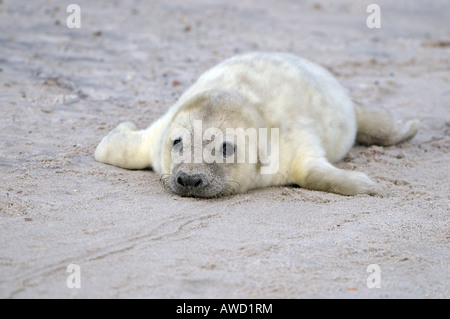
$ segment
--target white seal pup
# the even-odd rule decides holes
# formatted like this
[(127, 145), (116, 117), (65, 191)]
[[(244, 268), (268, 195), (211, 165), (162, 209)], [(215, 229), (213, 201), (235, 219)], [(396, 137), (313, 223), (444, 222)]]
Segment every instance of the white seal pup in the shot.
[[(102, 140), (94, 153), (97, 161), (129, 169), (141, 169), (150, 167), (161, 176), (165, 187), (182, 196), (215, 197), (245, 192), (251, 189), (270, 186), (295, 184), (305, 188), (347, 195), (380, 193), (380, 188), (367, 175), (361, 172), (339, 169), (331, 164), (344, 158), (356, 141), (365, 144), (392, 145), (413, 137), (418, 129), (418, 121), (394, 122), (389, 110), (358, 105), (351, 100), (346, 91), (327, 70), (311, 62), (293, 55), (280, 53), (248, 53), (228, 59), (203, 74), (162, 117), (145, 130), (139, 130), (130, 122), (122, 123)], [(235, 132), (244, 132), (244, 138)], [(237, 161), (241, 154), (244, 161)]]

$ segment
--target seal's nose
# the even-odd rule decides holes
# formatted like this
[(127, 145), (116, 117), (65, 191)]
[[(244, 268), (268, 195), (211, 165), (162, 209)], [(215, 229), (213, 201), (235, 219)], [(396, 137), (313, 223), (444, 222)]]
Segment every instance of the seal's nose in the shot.
[(178, 174), (177, 181), (178, 184), (184, 187), (193, 187), (193, 188), (201, 186), (203, 183), (202, 175), (198, 174), (189, 175), (183, 172), (182, 172)]

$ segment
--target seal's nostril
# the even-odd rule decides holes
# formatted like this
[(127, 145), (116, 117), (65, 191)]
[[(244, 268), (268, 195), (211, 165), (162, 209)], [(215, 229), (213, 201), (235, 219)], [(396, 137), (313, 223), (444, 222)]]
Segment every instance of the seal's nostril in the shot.
[(198, 187), (202, 185), (203, 183), (202, 178), (200, 176), (196, 175), (192, 176), (191, 175), (192, 186), (194, 187)]
[(185, 187), (198, 187), (202, 185), (203, 184), (203, 180), (201, 175), (200, 174), (188, 175), (185, 173), (180, 173), (177, 178), (177, 183), (182, 186)]
[(180, 173), (177, 179), (177, 183), (184, 187), (190, 186), (189, 185), (189, 181), (190, 179), (188, 175), (184, 173)]

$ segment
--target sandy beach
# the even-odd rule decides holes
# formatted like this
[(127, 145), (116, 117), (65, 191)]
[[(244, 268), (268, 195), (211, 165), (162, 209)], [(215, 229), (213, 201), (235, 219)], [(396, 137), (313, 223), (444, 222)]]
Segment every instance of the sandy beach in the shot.
[[(215, 0), (125, 1), (76, 1), (81, 10), (80, 28), (68, 28), (66, 7), (75, 1), (48, 1), (0, 0), (0, 298), (449, 298), (450, 180), (450, 1), (379, 1), (381, 28), (368, 28), (366, 7), (374, 1)], [(412, 140), (390, 147), (356, 145), (337, 167), (364, 172), (387, 190), (385, 196), (345, 196), (293, 187), (271, 187), (220, 199), (183, 198), (165, 191), (157, 174), (150, 170), (127, 170), (95, 162), (93, 155), (96, 146), (107, 133), (123, 121), (132, 121), (143, 129), (160, 117), (203, 72), (233, 55), (253, 51), (290, 52), (326, 66), (358, 102), (389, 108), (397, 119), (420, 119), (420, 130)], [(378, 287), (370, 286), (371, 265), (378, 267)], [(74, 273), (67, 271), (69, 265), (77, 265), (78, 287), (70, 288)]]

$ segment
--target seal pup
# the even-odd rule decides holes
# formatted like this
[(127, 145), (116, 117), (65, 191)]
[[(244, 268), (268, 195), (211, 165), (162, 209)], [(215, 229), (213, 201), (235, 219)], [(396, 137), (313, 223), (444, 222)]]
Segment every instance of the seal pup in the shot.
[[(394, 121), (389, 111), (383, 108), (362, 106), (352, 101), (347, 92), (327, 70), (307, 60), (290, 54), (278, 53), (249, 53), (230, 58), (204, 73), (163, 116), (146, 129), (140, 130), (131, 122), (122, 123), (102, 139), (95, 152), (95, 160), (127, 169), (141, 169), (150, 167), (160, 175), (165, 187), (178, 195), (210, 198), (246, 192), (251, 189), (270, 186), (295, 184), (307, 189), (318, 190), (346, 195), (365, 194), (375, 195), (381, 193), (382, 189), (364, 173), (336, 168), (332, 164), (344, 158), (356, 141), (363, 144), (393, 145), (412, 138), (418, 130), (418, 121)], [(279, 134), (261, 146), (262, 135), (261, 129), (278, 130)], [(228, 132), (228, 128), (239, 128), (244, 132), (244, 138), (233, 136)], [(246, 160), (239, 162), (235, 159), (243, 153)], [(205, 132), (202, 137), (195, 136), (197, 132)], [(197, 160), (192, 160), (193, 153), (197, 153)], [(206, 161), (205, 154), (214, 159)], [(256, 148), (256, 156), (249, 153)], [(199, 161), (198, 154), (204, 154)]]

